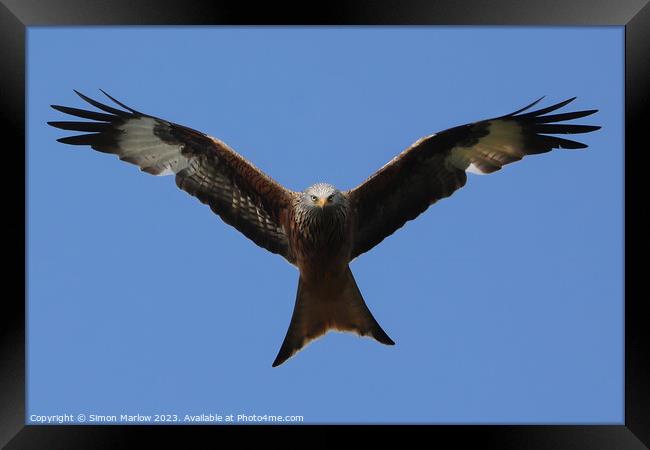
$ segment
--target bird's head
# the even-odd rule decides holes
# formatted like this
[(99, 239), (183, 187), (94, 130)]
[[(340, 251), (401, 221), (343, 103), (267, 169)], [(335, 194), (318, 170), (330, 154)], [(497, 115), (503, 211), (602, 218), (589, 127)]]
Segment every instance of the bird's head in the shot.
[(304, 206), (311, 208), (318, 208), (325, 210), (335, 206), (339, 206), (344, 204), (346, 200), (344, 195), (332, 185), (324, 183), (317, 183), (303, 191), (301, 201)]

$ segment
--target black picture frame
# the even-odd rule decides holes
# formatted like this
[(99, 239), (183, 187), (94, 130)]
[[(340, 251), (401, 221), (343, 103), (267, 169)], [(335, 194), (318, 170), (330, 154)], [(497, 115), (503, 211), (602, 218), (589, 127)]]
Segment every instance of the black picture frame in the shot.
[[(9, 448), (127, 448), (135, 439), (162, 436), (171, 444), (172, 434), (186, 446), (186, 439), (205, 439), (215, 431), (231, 430), (244, 440), (251, 429), (267, 432), (281, 428), (264, 426), (231, 427), (219, 426), (47, 426), (25, 425), (25, 372), (26, 226), (26, 203), (25, 181), (14, 181), (12, 175), (25, 174), (25, 155), (16, 150), (25, 147), (25, 74), (26, 26), (109, 25), (151, 25), (262, 24), (351, 25), (382, 24), (407, 25), (616, 25), (625, 27), (625, 193), (625, 423), (621, 425), (540, 426), (518, 425), (479, 426), (419, 426), (418, 430), (433, 434), (436, 443), (451, 438), (455, 447), (474, 442), (477, 448), (524, 449), (643, 449), (650, 444), (650, 347), (645, 329), (648, 316), (639, 284), (643, 258), (642, 245), (639, 240), (644, 222), (637, 219), (638, 212), (645, 203), (640, 196), (642, 164), (637, 160), (643, 153), (641, 133), (648, 117), (643, 110), (650, 104), (647, 83), (650, 78), (650, 5), (644, 0), (600, 2), (549, 0), (542, 2), (523, 2), (514, 0), (480, 1), (383, 1), (329, 2), (321, 4), (281, 5), (274, 2), (255, 7), (244, 2), (195, 1), (188, 3), (175, 0), (159, 1), (136, 0), (105, 2), (84, 0), (5, 0), (0, 7), (0, 45), (2, 60), (1, 95), (5, 161), (12, 158), (4, 168), (4, 219), (8, 231), (18, 230), (22, 240), (5, 235), (5, 242), (15, 243), (18, 259), (5, 257), (5, 275), (12, 281), (22, 284), (16, 292), (4, 290), (1, 336), (2, 362), (0, 369), (0, 444)], [(373, 427), (372, 432), (380, 435), (390, 428)], [(302, 430), (317, 426), (301, 425)]]

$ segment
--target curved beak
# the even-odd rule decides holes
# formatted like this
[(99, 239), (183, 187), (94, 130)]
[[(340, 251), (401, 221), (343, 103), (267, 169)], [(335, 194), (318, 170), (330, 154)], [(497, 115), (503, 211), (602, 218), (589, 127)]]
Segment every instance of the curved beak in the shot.
[(319, 198), (316, 204), (322, 208), (327, 204), (327, 199), (325, 198)]

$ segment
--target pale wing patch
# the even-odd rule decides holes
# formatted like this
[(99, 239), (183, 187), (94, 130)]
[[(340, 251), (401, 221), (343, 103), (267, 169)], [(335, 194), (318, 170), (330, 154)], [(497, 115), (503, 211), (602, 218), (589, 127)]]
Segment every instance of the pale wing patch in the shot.
[(118, 143), (120, 150), (119, 159), (138, 165), (145, 172), (155, 175), (172, 175), (188, 167), (188, 159), (181, 154), (183, 144), (171, 144), (162, 140), (154, 131), (156, 126), (161, 126), (160, 122), (150, 117), (138, 117), (127, 121), (117, 129), (123, 133), (118, 137)]
[(504, 165), (521, 159), (526, 154), (522, 151), (523, 143), (523, 135), (521, 127), (515, 122), (503, 120), (489, 121), (487, 127), (488, 133), (472, 145), (465, 147), (459, 146), (452, 148), (447, 163), (452, 165), (459, 169), (476, 174), (488, 174), (498, 170)]
[(479, 175), (484, 175), (488, 173), (482, 171), (480, 171), (482, 170), (473, 163), (470, 163), (465, 170), (467, 172)]

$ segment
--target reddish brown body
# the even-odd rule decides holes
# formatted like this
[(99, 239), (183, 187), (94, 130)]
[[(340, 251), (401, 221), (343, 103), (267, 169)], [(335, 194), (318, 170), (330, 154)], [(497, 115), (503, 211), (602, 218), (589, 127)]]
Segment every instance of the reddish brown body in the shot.
[(291, 245), (290, 249), (300, 273), (297, 295), (291, 322), (284, 341), (273, 366), (277, 366), (293, 355), (310, 341), (332, 329), (340, 331), (350, 331), (362, 335), (368, 335), (387, 345), (395, 344), (381, 328), (372, 315), (364, 301), (348, 265), (351, 259), (355, 229), (354, 216), (349, 207), (349, 202), (345, 194), (340, 194), (340, 201), (335, 207), (319, 209), (301, 207), (301, 198), (297, 197), (289, 215), (286, 228)]
[[(343, 276), (350, 260), (350, 249), (352, 248), (353, 232), (351, 217), (346, 206), (344, 210), (330, 213), (324, 213), (320, 220), (311, 220), (294, 204), (288, 217), (288, 233), (290, 245), (290, 250), (294, 256), (295, 264), (300, 271), (301, 279), (310, 286), (321, 285), (328, 285)], [(325, 227), (324, 222), (328, 222)]]

